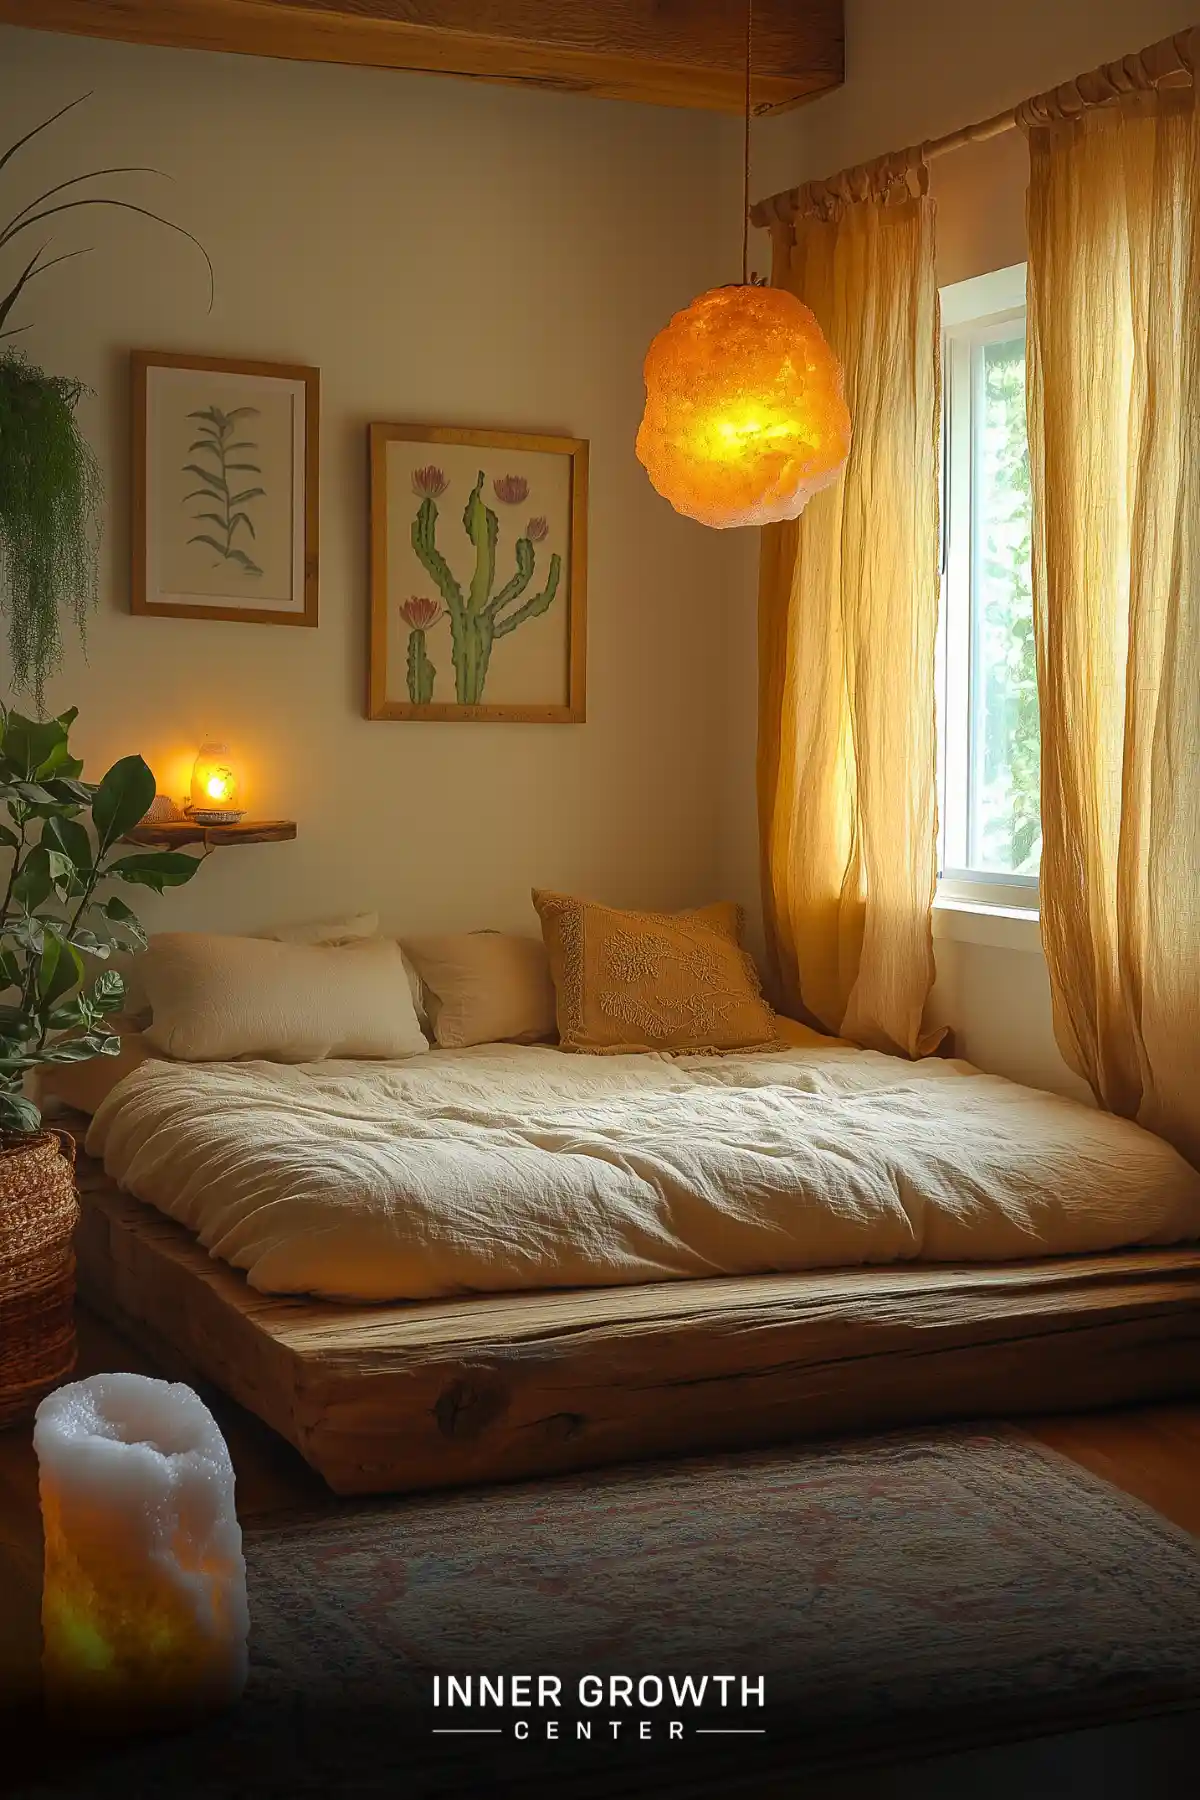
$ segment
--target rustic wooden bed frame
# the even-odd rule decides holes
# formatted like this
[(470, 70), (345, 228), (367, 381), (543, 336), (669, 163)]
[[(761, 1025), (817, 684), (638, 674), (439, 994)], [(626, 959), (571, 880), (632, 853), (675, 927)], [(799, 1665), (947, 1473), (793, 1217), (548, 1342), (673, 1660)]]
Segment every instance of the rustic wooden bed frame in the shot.
[(96, 1162), (79, 1157), (78, 1271), (83, 1295), (174, 1374), (214, 1383), (290, 1441), (338, 1495), (409, 1491), (536, 1476), (633, 1459), (962, 1417), (1073, 1410), (1200, 1392), (1200, 1248), (1138, 1251), (1002, 1265), (906, 1265), (799, 1274), (680, 1281), (633, 1287), (472, 1296), (432, 1302), (361, 1306), (272, 1297), (251, 1289), (242, 1274), (208, 1255), (183, 1228), (114, 1187)]

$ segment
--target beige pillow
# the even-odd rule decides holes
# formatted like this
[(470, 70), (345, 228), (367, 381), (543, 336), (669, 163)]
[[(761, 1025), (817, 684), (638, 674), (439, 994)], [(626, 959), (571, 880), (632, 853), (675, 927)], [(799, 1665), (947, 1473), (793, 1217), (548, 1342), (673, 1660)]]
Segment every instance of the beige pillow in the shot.
[(691, 1054), (780, 1048), (774, 1013), (762, 997), (757, 970), (738, 942), (739, 909), (726, 904), (678, 914), (623, 911), (536, 889), (532, 898), (540, 917), (556, 992), (559, 1035), (563, 1050), (609, 1053), (654, 1050)]
[(449, 1049), (484, 1043), (506, 1041), (536, 1042), (554, 1038), (556, 1027), (555, 995), (546, 948), (540, 939), (483, 931), (467, 934), (404, 939), (402, 947), (418, 972), (424, 989), (426, 1012), (438, 1044)]
[(418, 1024), (400, 945), (388, 939), (365, 939), (342, 947), (286, 944), (264, 939), (181, 933), (155, 936), (142, 959), (141, 970), (153, 1017), (143, 1036), (151, 1049), (185, 1061), (223, 1061), (249, 1057), (297, 1064), (332, 1057), (393, 1058), (417, 1054), (429, 1048)]

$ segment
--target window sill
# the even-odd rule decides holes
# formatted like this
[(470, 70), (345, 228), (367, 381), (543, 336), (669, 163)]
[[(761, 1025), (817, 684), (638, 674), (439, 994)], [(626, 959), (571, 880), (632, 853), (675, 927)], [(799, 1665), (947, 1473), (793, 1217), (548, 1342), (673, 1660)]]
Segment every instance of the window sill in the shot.
[(940, 896), (934, 900), (933, 933), (935, 939), (943, 938), (1031, 953), (1040, 953), (1041, 945), (1038, 910), (989, 904)]

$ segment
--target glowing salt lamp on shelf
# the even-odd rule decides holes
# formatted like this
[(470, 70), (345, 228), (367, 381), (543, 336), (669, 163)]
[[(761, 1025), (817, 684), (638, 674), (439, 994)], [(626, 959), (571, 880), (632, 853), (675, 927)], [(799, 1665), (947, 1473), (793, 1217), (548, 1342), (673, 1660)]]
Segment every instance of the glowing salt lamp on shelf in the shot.
[(57, 1389), (37, 1409), (34, 1437), (44, 1529), (43, 1668), (48, 1709), (64, 1722), (117, 1730), (185, 1722), (221, 1709), (242, 1695), (247, 1673), (248, 1608), (240, 1529), (234, 1508), (234, 1476), (226, 1445), (207, 1407), (189, 1387), (127, 1373), (97, 1375)]
[(193, 768), (190, 787), (190, 817), (199, 824), (236, 824), (244, 815), (244, 780), (241, 765), (232, 755), (227, 744), (209, 740), (200, 747)]
[(788, 291), (749, 283), (715, 289), (697, 298), (654, 337), (645, 360), (646, 405), (636, 450), (656, 490), (681, 513), (713, 527), (756, 526), (797, 517), (812, 496), (835, 479), (848, 457), (851, 427), (840, 366), (811, 310)]

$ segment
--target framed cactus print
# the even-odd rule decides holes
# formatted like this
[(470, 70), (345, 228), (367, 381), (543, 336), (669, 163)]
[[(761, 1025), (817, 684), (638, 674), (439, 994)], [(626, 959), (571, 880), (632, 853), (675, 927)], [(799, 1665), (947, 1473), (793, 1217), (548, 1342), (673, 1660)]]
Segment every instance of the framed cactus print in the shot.
[(319, 371), (303, 366), (141, 351), (132, 355), (134, 463), (131, 610), (136, 614), (309, 626), (318, 624)]
[(371, 490), (371, 620), (367, 716), (374, 720), (478, 721), (581, 724), (585, 717), (585, 644), (588, 445), (581, 439), (455, 428), (377, 423), (370, 426)]

